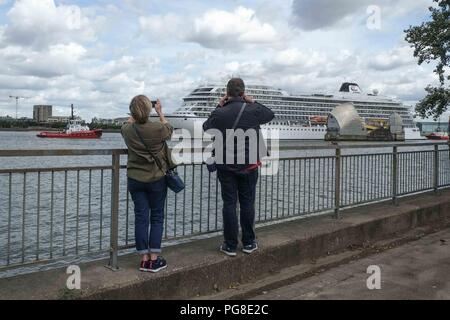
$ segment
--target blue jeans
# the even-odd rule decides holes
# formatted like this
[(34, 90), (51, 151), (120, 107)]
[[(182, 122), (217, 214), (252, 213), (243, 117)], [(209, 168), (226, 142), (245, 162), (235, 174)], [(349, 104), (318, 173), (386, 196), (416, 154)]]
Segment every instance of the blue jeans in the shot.
[(161, 253), (161, 247), (164, 225), (164, 208), (167, 195), (167, 187), (165, 177), (155, 182), (144, 183), (128, 178), (128, 187), (135, 206), (135, 234), (136, 248), (139, 254)]
[(240, 209), (240, 223), (242, 231), (242, 242), (244, 246), (252, 244), (256, 239), (254, 228), (255, 220), (255, 209), (256, 187), (258, 179), (258, 170), (247, 173), (234, 172), (223, 170), (218, 170), (218, 178), (221, 184), (223, 204), (223, 222), (225, 243), (233, 250), (237, 249), (238, 243), (239, 228), (237, 214), (237, 201), (239, 197)]

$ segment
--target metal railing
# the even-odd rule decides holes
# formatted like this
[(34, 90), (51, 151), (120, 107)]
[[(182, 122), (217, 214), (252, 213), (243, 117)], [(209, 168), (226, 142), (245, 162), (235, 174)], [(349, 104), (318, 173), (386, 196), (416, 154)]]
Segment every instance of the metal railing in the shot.
[[(0, 150), (0, 158), (29, 158), (39, 162), (43, 159), (59, 159), (63, 157), (108, 157), (111, 164), (100, 166), (84, 166), (8, 169), (0, 169), (0, 270), (72, 257), (81, 257), (110, 252), (110, 268), (117, 269), (119, 250), (134, 247), (134, 222), (133, 205), (128, 192), (125, 161), (127, 150), (47, 150), (31, 151)], [(391, 199), (395, 205), (399, 197), (415, 193), (431, 191), (450, 186), (450, 153), (447, 143), (420, 143), (403, 145), (372, 144), (368, 145), (355, 145), (305, 146), (294, 149), (299, 152), (320, 152), (320, 155), (304, 155), (280, 159), (272, 163), (278, 165), (277, 174), (267, 176), (262, 169), (258, 182), (256, 197), (257, 223), (276, 221), (318, 213), (333, 214), (337, 219), (342, 209)], [(222, 224), (220, 186), (215, 173), (211, 175), (204, 164), (182, 164), (177, 168), (187, 187), (180, 195), (169, 192), (166, 204), (164, 240), (178, 239), (222, 231)]]

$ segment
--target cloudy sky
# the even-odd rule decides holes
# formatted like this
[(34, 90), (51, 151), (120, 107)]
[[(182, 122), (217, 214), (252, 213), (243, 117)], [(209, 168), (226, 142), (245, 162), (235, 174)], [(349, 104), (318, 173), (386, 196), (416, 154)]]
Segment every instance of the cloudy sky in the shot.
[(135, 95), (144, 93), (152, 98), (160, 98), (168, 113), (181, 105), (181, 98), (196, 86), (205, 82), (224, 83), (231, 75), (239, 75), (249, 83), (274, 85), (292, 92), (336, 91), (342, 81), (356, 81), (366, 92), (378, 88), (382, 94), (396, 97), (411, 105), (423, 97), (426, 85), (436, 81), (429, 66), (418, 66), (404, 37), (403, 30), (430, 18), (427, 9), (433, 0), (244, 0), (208, 0), (114, 0), (0, 0), (0, 116), (15, 115), (15, 106), (9, 95), (30, 97), (20, 102), (19, 116), (32, 116), (32, 104), (52, 104), (57, 109), (53, 112), (60, 115), (68, 114), (70, 104), (74, 103), (79, 114), (86, 119), (94, 117), (110, 118), (126, 116), (129, 101)]

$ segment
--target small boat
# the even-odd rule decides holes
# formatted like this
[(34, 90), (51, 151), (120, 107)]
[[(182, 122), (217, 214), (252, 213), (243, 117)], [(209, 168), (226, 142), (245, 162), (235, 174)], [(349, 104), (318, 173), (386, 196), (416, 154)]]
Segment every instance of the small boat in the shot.
[(70, 121), (65, 130), (61, 132), (42, 132), (37, 135), (37, 137), (42, 138), (49, 138), (70, 139), (100, 139), (103, 133), (102, 129), (90, 130), (88, 126), (82, 125), (82, 122), (79, 120), (70, 120)]
[(311, 118), (310, 116), (310, 121), (311, 125), (326, 125), (328, 121), (328, 117), (322, 116), (312, 116)]
[(447, 133), (441, 132), (436, 132), (426, 135), (426, 138), (430, 140), (449, 140), (449, 135)]

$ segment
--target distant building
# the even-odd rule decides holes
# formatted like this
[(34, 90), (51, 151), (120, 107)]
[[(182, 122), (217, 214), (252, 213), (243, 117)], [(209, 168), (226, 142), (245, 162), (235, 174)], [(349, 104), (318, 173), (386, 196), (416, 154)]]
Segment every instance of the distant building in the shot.
[(116, 118), (115, 120), (114, 118), (114, 123), (115, 125), (119, 125), (121, 126), (126, 123), (127, 123), (127, 122), (129, 118)]
[(107, 125), (115, 125), (120, 126), (127, 122), (128, 118), (123, 118), (109, 119), (105, 119), (93, 118), (92, 121), (94, 124)]
[(449, 123), (447, 122), (417, 122), (417, 125), (423, 135), (435, 132), (448, 132), (449, 127)]
[(51, 117), (52, 117), (52, 106), (50, 105), (35, 105), (33, 109), (33, 118), (35, 122), (42, 123), (47, 122), (48, 118)]
[(112, 119), (105, 119), (97, 118), (93, 118), (92, 121), (92, 123), (96, 124), (105, 125), (112, 125), (114, 120)]
[(48, 123), (68, 123), (71, 118), (72, 117), (66, 116), (51, 116), (53, 117), (49, 117), (47, 120)]

